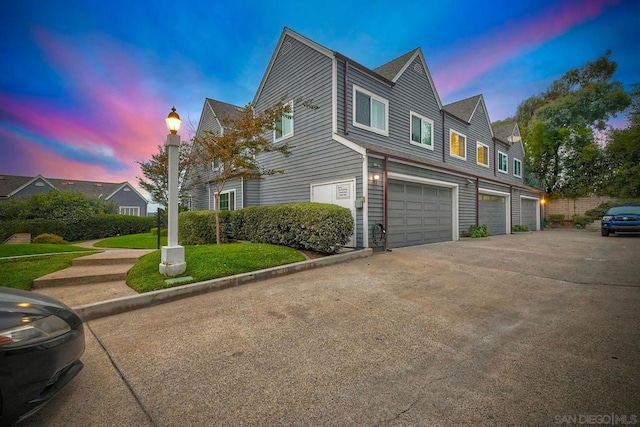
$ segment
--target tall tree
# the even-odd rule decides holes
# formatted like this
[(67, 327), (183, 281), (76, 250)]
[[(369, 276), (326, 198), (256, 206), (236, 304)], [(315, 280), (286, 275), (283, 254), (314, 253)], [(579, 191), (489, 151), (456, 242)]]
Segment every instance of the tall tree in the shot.
[(580, 67), (568, 71), (559, 79), (553, 82), (546, 91), (523, 101), (518, 108), (517, 117), (520, 128), (524, 134), (527, 154), (527, 167), (535, 176), (537, 182), (543, 190), (549, 194), (557, 193), (574, 196), (592, 193), (604, 185), (602, 148), (596, 142), (596, 133), (605, 129), (607, 121), (626, 109), (630, 101), (628, 94), (624, 91), (622, 83), (612, 79), (618, 65), (609, 58), (611, 51), (607, 51), (603, 56)]
[[(289, 145), (281, 142), (274, 144), (266, 137), (267, 133), (275, 131), (282, 132), (283, 124), (292, 118), (291, 104), (282, 102), (284, 98), (273, 106), (263, 111), (257, 111), (252, 104), (248, 104), (237, 118), (224, 117), (220, 118), (225, 131), (221, 134), (206, 130), (193, 139), (194, 149), (192, 159), (205, 169), (215, 165), (215, 173), (210, 183), (215, 187), (215, 205), (216, 239), (219, 245), (221, 241), (219, 217), (220, 205), (220, 195), (229, 181), (236, 178), (253, 179), (259, 179), (264, 176), (285, 173), (281, 170), (268, 168), (260, 162), (261, 154), (266, 153), (275, 153), (285, 156), (289, 156)], [(296, 100), (294, 104), (313, 109), (317, 108), (307, 101)]]
[(607, 188), (609, 194), (613, 196), (633, 198), (631, 197), (640, 197), (640, 84), (637, 83), (632, 86), (631, 97), (632, 101), (628, 116), (628, 126), (624, 129), (614, 129), (610, 131), (608, 144), (605, 151), (607, 156), (608, 165), (611, 172)]
[[(166, 207), (168, 206), (168, 152), (165, 145), (158, 145), (158, 152), (152, 155), (151, 159), (145, 162), (136, 161), (139, 165), (144, 178), (137, 177), (139, 185), (150, 194), (154, 202)], [(190, 144), (186, 142), (181, 142), (179, 149), (179, 166), (178, 193), (181, 194), (183, 187), (186, 169), (188, 165), (191, 148)]]

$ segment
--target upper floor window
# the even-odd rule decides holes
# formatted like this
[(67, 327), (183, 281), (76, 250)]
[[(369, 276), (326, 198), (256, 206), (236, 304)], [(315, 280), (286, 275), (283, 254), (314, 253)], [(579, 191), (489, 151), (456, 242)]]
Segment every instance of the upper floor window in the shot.
[(523, 176), (522, 175), (522, 164), (521, 160), (517, 159), (514, 158), (514, 176), (519, 177)]
[(289, 105), (289, 112), (283, 113), (279, 120), (276, 123), (276, 127), (274, 131), (274, 141), (282, 140), (293, 135), (293, 99), (284, 105)]
[(434, 122), (431, 120), (412, 112), (410, 113), (411, 123), (411, 137), (410, 142), (413, 144), (428, 148), (433, 150), (433, 132)]
[(503, 173), (508, 173), (508, 158), (507, 154), (499, 151), (498, 154), (498, 170)]
[(450, 130), (450, 155), (454, 157), (462, 158), (462, 159), (466, 160), (466, 136), (457, 132), (453, 130)]
[(354, 126), (372, 131), (383, 135), (388, 136), (388, 111), (389, 101), (354, 85), (354, 97), (353, 101), (354, 109), (353, 116)]
[(477, 144), (477, 164), (487, 167), (489, 167), (489, 147), (485, 144), (482, 143), (478, 141)]

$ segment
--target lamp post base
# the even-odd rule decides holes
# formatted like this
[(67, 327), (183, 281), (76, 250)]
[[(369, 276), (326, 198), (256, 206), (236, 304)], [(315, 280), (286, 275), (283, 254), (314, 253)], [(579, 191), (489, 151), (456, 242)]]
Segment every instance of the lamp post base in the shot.
[(178, 245), (176, 246), (163, 246), (161, 249), (161, 262), (159, 265), (159, 272), (165, 276), (174, 277), (183, 273), (186, 271), (186, 265), (184, 253), (184, 247)]

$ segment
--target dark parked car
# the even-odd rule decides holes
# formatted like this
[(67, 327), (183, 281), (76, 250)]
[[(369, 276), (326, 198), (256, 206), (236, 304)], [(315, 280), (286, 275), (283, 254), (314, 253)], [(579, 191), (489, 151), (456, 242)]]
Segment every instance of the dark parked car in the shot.
[(82, 320), (68, 307), (55, 299), (29, 292), (0, 287), (0, 426), (10, 425), (35, 413), (79, 373), (84, 366), (79, 359), (84, 352), (85, 344)]
[(604, 213), (601, 224), (601, 232), (602, 236), (607, 236), (611, 233), (622, 232), (640, 232), (640, 205), (623, 205), (619, 206), (615, 206), (610, 208)]

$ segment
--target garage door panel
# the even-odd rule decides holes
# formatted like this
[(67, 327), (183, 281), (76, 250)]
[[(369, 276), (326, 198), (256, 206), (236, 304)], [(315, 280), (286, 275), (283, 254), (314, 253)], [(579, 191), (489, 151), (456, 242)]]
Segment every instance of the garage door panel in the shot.
[(537, 230), (537, 201), (529, 199), (521, 199), (521, 224), (526, 225), (529, 229), (533, 231)]
[(398, 247), (452, 240), (452, 208), (451, 203), (452, 193), (450, 189), (412, 183), (403, 183), (395, 181), (389, 183), (388, 226), (388, 241), (389, 247)]
[(486, 225), (489, 235), (493, 235), (506, 234), (507, 221), (506, 206), (506, 197), (496, 196), (498, 195), (479, 194), (478, 203), (479, 225)]

